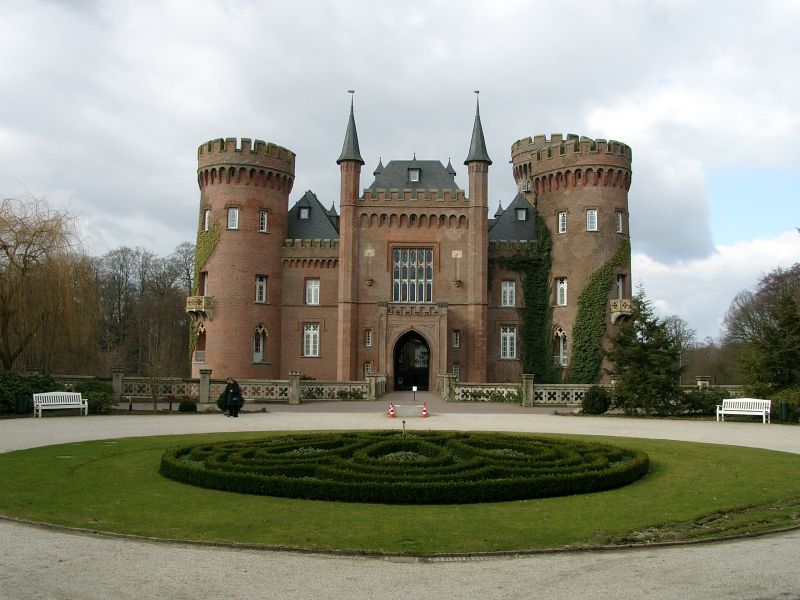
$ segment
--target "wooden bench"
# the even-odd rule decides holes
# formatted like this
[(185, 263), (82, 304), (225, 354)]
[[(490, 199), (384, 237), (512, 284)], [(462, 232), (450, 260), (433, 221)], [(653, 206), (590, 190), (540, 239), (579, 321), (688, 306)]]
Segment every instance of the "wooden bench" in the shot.
[(761, 416), (763, 423), (770, 423), (771, 400), (747, 398), (739, 398), (737, 399), (723, 399), (722, 405), (717, 405), (716, 410), (716, 415), (717, 421), (724, 420), (724, 415), (738, 415)]
[(88, 405), (87, 400), (83, 399), (80, 393), (72, 392), (48, 392), (46, 393), (37, 393), (33, 394), (34, 417), (42, 417), (42, 410), (51, 409), (60, 409), (77, 408), (83, 411), (84, 415), (88, 415)]

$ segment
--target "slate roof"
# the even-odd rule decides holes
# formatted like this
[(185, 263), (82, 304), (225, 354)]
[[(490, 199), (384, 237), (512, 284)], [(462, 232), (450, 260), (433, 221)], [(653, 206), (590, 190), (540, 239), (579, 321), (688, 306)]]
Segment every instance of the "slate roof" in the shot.
[[(454, 177), (440, 161), (432, 160), (420, 160), (415, 158), (411, 160), (390, 160), (382, 170), (376, 169), (374, 182), (369, 186), (370, 190), (408, 189), (415, 190), (419, 189), (458, 190), (459, 188), (455, 181)], [(415, 168), (420, 170), (419, 182), (409, 182), (408, 168)]]
[[(308, 190), (295, 204), (288, 212), (287, 235), (288, 239), (339, 239), (338, 226), (338, 217), (333, 206), (330, 211), (323, 206), (314, 193)], [(300, 208), (309, 208), (309, 219), (300, 219)]]
[[(534, 206), (530, 204), (523, 194), (519, 193), (507, 208), (502, 211), (498, 210), (492, 223), (490, 223), (488, 235), (490, 241), (507, 240), (536, 240), (535, 218), (536, 210)], [(517, 208), (523, 208), (527, 209), (527, 220), (523, 221), (517, 220)]]
[(468, 156), (464, 162), (465, 166), (471, 162), (485, 162), (491, 165), (492, 163), (487, 151), (479, 113), (479, 104), (476, 103), (476, 113)]
[(362, 165), (365, 164), (361, 156), (359, 146), (354, 117), (352, 98), (351, 103), (349, 119), (342, 150), (340, 156), (336, 162), (339, 164), (344, 161), (353, 161), (358, 162)]

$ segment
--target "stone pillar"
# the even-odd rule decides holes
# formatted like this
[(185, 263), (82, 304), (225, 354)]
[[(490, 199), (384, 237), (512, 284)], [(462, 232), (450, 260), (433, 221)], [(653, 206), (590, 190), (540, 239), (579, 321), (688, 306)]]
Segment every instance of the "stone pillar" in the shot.
[(122, 397), (123, 391), (124, 369), (120, 368), (112, 368), (112, 386), (113, 396), (118, 399)]
[(200, 369), (199, 396), (198, 401), (201, 403), (205, 403), (212, 402), (211, 395), (211, 388), (210, 377), (213, 369)]
[(300, 371), (290, 371), (289, 376), (289, 399), (288, 397), (289, 404), (296, 405), (301, 403), (300, 390)]
[(366, 380), (368, 389), (367, 394), (367, 401), (377, 400), (376, 392), (376, 388), (377, 374), (366, 374)]
[(448, 402), (453, 401), (455, 396), (455, 375), (451, 373), (441, 373), (437, 375), (437, 393), (439, 397)]
[(522, 374), (522, 406), (533, 406), (534, 402), (534, 374)]

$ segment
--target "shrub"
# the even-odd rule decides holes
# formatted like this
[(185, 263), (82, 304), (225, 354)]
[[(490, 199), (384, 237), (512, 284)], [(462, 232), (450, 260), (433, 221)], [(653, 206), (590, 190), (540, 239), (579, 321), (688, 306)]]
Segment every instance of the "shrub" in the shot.
[(90, 391), (85, 393), (81, 392), (83, 398), (87, 399), (88, 407), (88, 412), (92, 414), (101, 414), (110, 413), (116, 402), (112, 394), (104, 391)]
[(74, 386), (74, 391), (79, 392), (84, 395), (94, 392), (99, 392), (111, 395), (113, 395), (113, 388), (110, 383), (97, 379), (91, 379), (89, 380), (81, 381)]
[(193, 412), (197, 412), (197, 402), (193, 400), (187, 399), (182, 399), (179, 405), (178, 411), (184, 413)]
[(627, 485), (643, 476), (649, 470), (649, 458), (645, 453), (609, 445), (552, 438), (493, 433), (449, 432), (418, 432), (402, 435), (395, 431), (294, 434), (257, 440), (207, 443), (166, 451), (162, 457), (160, 472), (165, 477), (202, 487), (250, 494), (334, 501), (397, 504), (441, 504), (494, 502), (595, 492)]
[(609, 410), (611, 403), (611, 393), (606, 389), (599, 386), (592, 386), (585, 393), (582, 400), (582, 411), (587, 414), (596, 415), (604, 414)]
[(772, 404), (771, 408), (773, 417), (779, 417), (780, 403), (784, 402), (788, 403), (789, 411), (789, 421), (796, 422), (800, 419), (800, 386), (793, 386), (785, 389), (771, 395)]
[(729, 397), (729, 393), (724, 388), (716, 387), (704, 387), (695, 389), (684, 393), (680, 399), (680, 406), (682, 414), (691, 414), (716, 415), (716, 406), (721, 403), (724, 398)]
[(3, 370), (0, 374), (0, 413), (7, 414), (12, 414), (16, 412), (25, 413), (33, 411), (32, 402), (32, 394), (63, 390), (63, 386), (59, 384), (50, 376), (35, 375), (26, 377)]

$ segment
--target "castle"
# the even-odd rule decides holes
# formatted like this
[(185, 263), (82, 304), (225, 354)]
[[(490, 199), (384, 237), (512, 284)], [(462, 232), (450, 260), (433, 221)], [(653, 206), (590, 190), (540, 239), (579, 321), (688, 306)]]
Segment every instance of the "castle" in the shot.
[(338, 212), (326, 208), (310, 190), (288, 208), (295, 172), (295, 155), (287, 148), (257, 140), (228, 138), (209, 141), (198, 148), (200, 207), (194, 294), (187, 299), (187, 310), (193, 317), (192, 377), (209, 368), (218, 378), (230, 374), (241, 379), (286, 379), (292, 370), (322, 380), (359, 381), (370, 373), (386, 373), (388, 389), (433, 389), (437, 374), (451, 373), (464, 382), (519, 381), (523, 371), (560, 380), (600, 379), (603, 337), (630, 308), (630, 264), (627, 195), (631, 180), (631, 148), (618, 142), (559, 134), (522, 139), (512, 144), (512, 172), (520, 193), (489, 219), (488, 171), (492, 163), (487, 150), (478, 105), (466, 159), (467, 193), (457, 185), (453, 164), (421, 159), (379, 161), (369, 186), (361, 190), (362, 160), (352, 102), (339, 164), (341, 181)]

